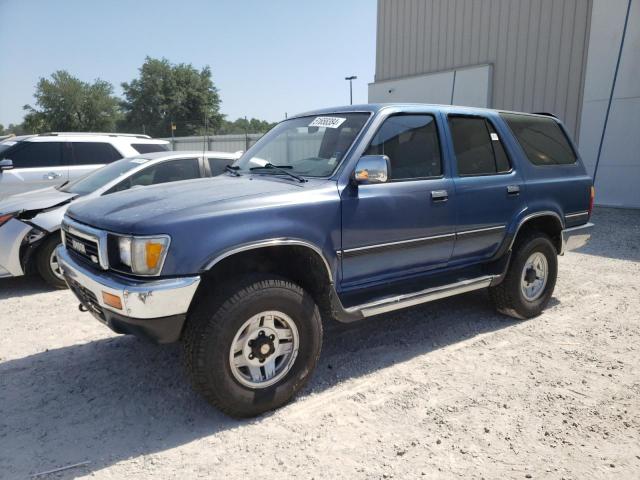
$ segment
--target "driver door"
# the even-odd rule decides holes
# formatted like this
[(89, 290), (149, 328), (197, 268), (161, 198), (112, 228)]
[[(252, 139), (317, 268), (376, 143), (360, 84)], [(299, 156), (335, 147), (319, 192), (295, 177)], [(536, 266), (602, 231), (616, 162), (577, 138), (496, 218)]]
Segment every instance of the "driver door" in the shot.
[(389, 179), (386, 183), (350, 185), (343, 191), (342, 200), (342, 289), (357, 288), (363, 284), (390, 281), (447, 265), (453, 250), (455, 235), (455, 194), (451, 177), (446, 177), (442, 153), (442, 131), (434, 114), (394, 114), (385, 120), (365, 152), (365, 155), (387, 155), (390, 161)]

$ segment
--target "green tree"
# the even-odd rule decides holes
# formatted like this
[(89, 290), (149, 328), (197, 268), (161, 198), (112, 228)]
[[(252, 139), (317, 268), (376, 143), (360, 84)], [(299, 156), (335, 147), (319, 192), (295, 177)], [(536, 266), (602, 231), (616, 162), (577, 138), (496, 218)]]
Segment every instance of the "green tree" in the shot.
[(113, 88), (111, 84), (105, 81), (98, 79), (91, 83), (83, 82), (62, 69), (53, 73), (50, 79), (41, 78), (36, 87), (35, 97), (37, 109), (27, 104), (23, 107), (26, 113), (23, 124), (25, 130), (34, 133), (46, 131), (103, 131), (110, 132), (114, 131), (119, 117), (118, 99), (113, 95)]
[(274, 123), (254, 118), (248, 120), (245, 118), (239, 118), (232, 122), (224, 119), (221, 126), (215, 133), (220, 134), (232, 134), (255, 133), (265, 133), (276, 125), (275, 121)]
[(139, 71), (139, 77), (128, 83), (122, 83), (125, 99), (122, 104), (125, 115), (123, 127), (130, 131), (142, 131), (153, 136), (167, 137), (171, 135), (171, 122), (176, 125), (175, 136), (187, 136), (201, 132), (206, 125), (209, 132), (215, 131), (222, 123), (222, 116), (219, 111), (220, 99), (217, 88), (213, 84), (210, 67), (205, 67), (199, 71), (190, 64), (172, 64), (166, 59), (156, 59), (147, 57)]

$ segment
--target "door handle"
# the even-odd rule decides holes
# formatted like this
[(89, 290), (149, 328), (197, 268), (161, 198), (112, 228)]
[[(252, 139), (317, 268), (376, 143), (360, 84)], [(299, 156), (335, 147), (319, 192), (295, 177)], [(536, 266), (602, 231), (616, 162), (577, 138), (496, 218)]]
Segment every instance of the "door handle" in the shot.
[(431, 197), (432, 201), (437, 202), (435, 201), (442, 202), (449, 200), (448, 199), (448, 192), (445, 190), (433, 190), (435, 191), (431, 191)]
[(508, 195), (519, 195), (520, 191), (520, 187), (517, 185), (511, 185), (507, 186), (507, 191)]
[(49, 172), (43, 175), (43, 179), (48, 180), (54, 180), (62, 176), (60, 173), (53, 172)]

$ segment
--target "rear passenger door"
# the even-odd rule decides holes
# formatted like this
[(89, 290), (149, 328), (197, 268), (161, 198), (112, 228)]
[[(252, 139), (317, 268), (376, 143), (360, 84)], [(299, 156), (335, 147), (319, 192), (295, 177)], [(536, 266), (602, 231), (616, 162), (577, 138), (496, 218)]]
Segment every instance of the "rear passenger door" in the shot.
[(68, 167), (63, 159), (61, 142), (45, 141), (30, 141), (17, 143), (14, 147), (2, 153), (2, 158), (12, 159), (13, 169), (0, 172), (0, 197), (4, 197), (18, 193), (63, 184), (68, 178)]
[(457, 221), (456, 238), (451, 263), (471, 263), (484, 260), (495, 254), (506, 234), (509, 221), (525, 208), (524, 189), (522, 175), (512, 163), (501, 139), (501, 134), (496, 128), (496, 124), (489, 117), (470, 115), (448, 114), (450, 147), (453, 154), (455, 171), (454, 180), (457, 202), (456, 217)]
[(75, 141), (66, 143), (69, 147), (70, 164), (69, 169), (69, 179), (73, 180), (82, 176), (97, 168), (110, 163), (123, 157), (115, 147), (109, 143), (105, 142), (86, 142)]

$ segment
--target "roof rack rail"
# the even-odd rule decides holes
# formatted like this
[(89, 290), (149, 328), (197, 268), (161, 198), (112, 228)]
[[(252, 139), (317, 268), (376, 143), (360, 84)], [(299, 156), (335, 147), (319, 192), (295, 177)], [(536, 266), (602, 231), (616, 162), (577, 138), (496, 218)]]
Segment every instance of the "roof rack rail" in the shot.
[(98, 135), (116, 137), (128, 137), (146, 139), (151, 139), (150, 135), (139, 134), (115, 133), (111, 132), (44, 132), (37, 135), (42, 136), (48, 136), (71, 135)]
[(556, 115), (549, 112), (531, 112), (532, 114), (546, 116), (552, 117), (556, 119), (558, 119), (558, 117)]

